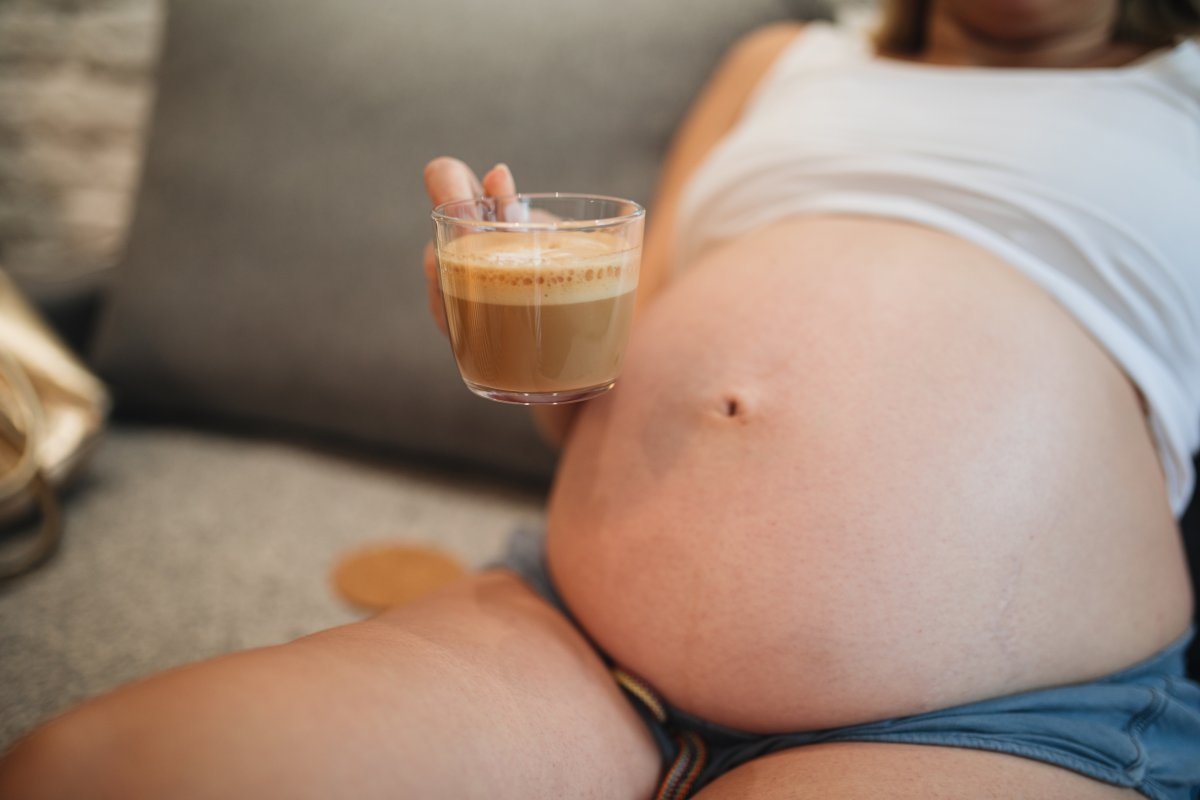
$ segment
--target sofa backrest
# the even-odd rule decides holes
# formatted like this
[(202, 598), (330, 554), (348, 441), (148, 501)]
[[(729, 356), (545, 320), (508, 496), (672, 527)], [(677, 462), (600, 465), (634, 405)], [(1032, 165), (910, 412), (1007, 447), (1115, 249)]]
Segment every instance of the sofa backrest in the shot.
[(763, 23), (819, 11), (819, 4), (758, 0), (730, 2), (588, 0), (408, 0), (383, 4), (375, 0), (206, 0), (170, 3), (152, 130), (132, 234), (102, 321), (93, 359), (124, 409), (185, 414), (286, 426), (525, 475), (547, 477), (552, 461), (522, 409), (501, 407), (471, 396), (460, 382), (449, 349), (428, 315), (420, 254), (432, 230), (420, 175), (425, 161), (441, 153), (459, 156), (481, 172), (502, 159), (511, 165), (525, 191), (587, 191), (628, 196), (647, 204), (667, 142), (686, 107), (729, 43)]

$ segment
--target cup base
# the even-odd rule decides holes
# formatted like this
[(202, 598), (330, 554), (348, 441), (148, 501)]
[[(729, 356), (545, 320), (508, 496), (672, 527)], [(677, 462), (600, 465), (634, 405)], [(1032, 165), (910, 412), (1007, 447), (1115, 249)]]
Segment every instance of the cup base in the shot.
[(591, 399), (607, 392), (615, 385), (615, 381), (579, 389), (554, 392), (522, 392), (496, 389), (464, 381), (469, 389), (477, 395), (496, 402), (520, 405), (553, 405), (579, 402)]

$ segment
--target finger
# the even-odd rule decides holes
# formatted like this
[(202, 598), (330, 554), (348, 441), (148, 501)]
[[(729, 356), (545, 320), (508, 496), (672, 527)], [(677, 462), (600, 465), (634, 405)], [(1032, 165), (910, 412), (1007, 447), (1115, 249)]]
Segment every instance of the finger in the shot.
[(445, 311), (441, 295), (437, 271), (436, 254), (434, 245), (431, 241), (426, 246), (424, 253), (424, 268), (427, 284), (427, 292), (430, 309), (436, 323), (443, 334), (448, 334), (448, 329), (445, 317)]
[[(509, 167), (505, 164), (501, 163), (492, 168), (483, 178), (483, 184), (486, 194), (490, 197), (513, 197), (516, 193), (515, 181)], [(525, 222), (529, 220), (528, 208), (523, 202), (516, 200), (509, 200), (497, 204), (495, 213), (499, 220), (513, 222)]]
[(444, 156), (431, 160), (424, 169), (424, 180), (427, 193), (434, 206), (454, 200), (470, 199), (483, 194), (483, 188), (471, 169), (459, 159)]
[(515, 180), (510, 169), (506, 164), (500, 163), (495, 166), (484, 176), (482, 185), (485, 194), (493, 197), (506, 196), (516, 194)]

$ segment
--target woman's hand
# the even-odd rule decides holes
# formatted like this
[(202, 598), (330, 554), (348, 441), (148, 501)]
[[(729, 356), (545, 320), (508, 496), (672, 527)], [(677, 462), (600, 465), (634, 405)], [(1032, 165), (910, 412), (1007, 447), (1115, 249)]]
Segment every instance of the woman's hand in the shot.
[[(469, 199), (484, 195), (499, 196), (515, 194), (515, 183), (511, 172), (505, 164), (497, 164), (480, 181), (469, 167), (459, 159), (442, 156), (429, 162), (424, 169), (424, 184), (433, 207), (449, 201)], [(438, 282), (435, 246), (431, 240), (426, 246), (424, 253), (424, 266), (430, 310), (438, 326), (444, 334), (449, 334)]]
[[(424, 171), (425, 188), (434, 207), (445, 202), (482, 196), (502, 196), (515, 194), (517, 189), (511, 172), (505, 164), (496, 165), (479, 180), (467, 165), (460, 160), (449, 157), (439, 157), (429, 162)], [(559, 406), (532, 406), (534, 420), (542, 436), (554, 446), (560, 445), (565, 437), (576, 412), (577, 404)], [(430, 309), (436, 322), (444, 334), (449, 334), (438, 281), (435, 245), (430, 241), (424, 251), (424, 265)]]

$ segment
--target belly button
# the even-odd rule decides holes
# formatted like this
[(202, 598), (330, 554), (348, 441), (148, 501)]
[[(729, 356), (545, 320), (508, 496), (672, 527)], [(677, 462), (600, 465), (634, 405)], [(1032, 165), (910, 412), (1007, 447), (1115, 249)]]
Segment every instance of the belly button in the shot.
[(735, 395), (731, 394), (726, 394), (721, 398), (720, 405), (720, 411), (722, 415), (728, 418), (738, 418), (745, 416), (746, 405), (742, 399)]

